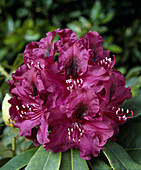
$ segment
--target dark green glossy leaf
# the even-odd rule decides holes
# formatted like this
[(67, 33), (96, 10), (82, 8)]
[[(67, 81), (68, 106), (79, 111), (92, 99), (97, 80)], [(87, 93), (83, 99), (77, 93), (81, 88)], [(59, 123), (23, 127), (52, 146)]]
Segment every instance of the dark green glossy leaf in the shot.
[(80, 158), (80, 151), (76, 149), (72, 148), (71, 149), (71, 164), (72, 170), (88, 170), (89, 169), (86, 161)]
[(140, 116), (141, 116), (141, 95), (137, 95), (139, 96), (136, 96), (124, 102), (122, 106), (120, 107), (124, 107), (122, 108), (133, 110), (133, 114), (134, 113), (132, 118), (134, 118)]
[(3, 158), (5, 159), (1, 159), (0, 162), (0, 168), (6, 164), (11, 158)]
[(117, 170), (121, 169), (119, 170), (140, 170), (141, 168), (141, 166), (133, 161), (126, 151), (119, 145), (117, 143), (110, 141), (109, 140), (105, 146), (105, 149), (103, 151), (109, 162), (112, 168)]
[(70, 170), (89, 170), (88, 166), (86, 161), (80, 158), (80, 151), (76, 149), (72, 148), (71, 149), (63, 153), (62, 154), (62, 159), (61, 163), (60, 170), (67, 170), (65, 169)]
[(13, 154), (12, 150), (11, 150), (5, 146), (0, 142), (0, 159), (5, 158), (9, 158), (13, 156)]
[(120, 132), (117, 138), (118, 143), (126, 149), (126, 150), (134, 161), (140, 164), (141, 164), (141, 123), (138, 123), (134, 122), (136, 123), (131, 123), (123, 126), (120, 128)]
[(91, 167), (95, 170), (111, 170), (111, 168), (102, 160), (98, 158), (95, 158), (91, 160), (90, 159), (89, 163)]
[(27, 167), (26, 166), (26, 170), (31, 170), (35, 169), (40, 170), (58, 170), (60, 166), (61, 160), (61, 153), (53, 153), (49, 151), (44, 151), (46, 150), (42, 147), (44, 146), (40, 146), (40, 147), (37, 151), (33, 156), (30, 161)]
[(93, 6), (90, 12), (90, 17), (92, 21), (94, 21), (99, 18), (99, 16), (101, 12), (101, 5), (100, 1), (96, 1), (93, 5)]
[(35, 149), (28, 150), (16, 156), (5, 164), (1, 169), (2, 170), (16, 170), (21, 168), (28, 164), (29, 161), (34, 154), (36, 152), (37, 148), (33, 148)]

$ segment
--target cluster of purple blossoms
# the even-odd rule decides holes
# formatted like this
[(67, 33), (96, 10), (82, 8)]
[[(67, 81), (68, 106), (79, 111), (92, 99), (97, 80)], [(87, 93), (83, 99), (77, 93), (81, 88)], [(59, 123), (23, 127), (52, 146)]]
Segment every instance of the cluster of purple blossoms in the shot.
[[(49, 150), (52, 152), (63, 152), (72, 147), (80, 149), (80, 157), (87, 160), (91, 159), (91, 154), (96, 157), (102, 148), (103, 149), (105, 144), (109, 138), (114, 138), (114, 135), (118, 133), (118, 125), (125, 123), (128, 118), (132, 117), (133, 112), (127, 117), (129, 110), (124, 111), (124, 109), (118, 107), (123, 103), (125, 99), (129, 99), (132, 95), (129, 88), (125, 88), (125, 79), (121, 73), (113, 68), (115, 61), (115, 56), (110, 57), (110, 51), (103, 50), (102, 44), (103, 40), (101, 36), (96, 32), (89, 31), (83, 38), (78, 39), (77, 35), (72, 30), (68, 29), (62, 30), (58, 29), (55, 31), (46, 33), (47, 37), (41, 39), (40, 42), (32, 42), (26, 46), (23, 59), (24, 60), (24, 64), (18, 68), (16, 72), (12, 74), (12, 80), (9, 81), (10, 86), (9, 91), (13, 96), (10, 100), (11, 105), (10, 110), (10, 117), (13, 121), (14, 126), (20, 129), (19, 135), (24, 136), (28, 139), (33, 140), (34, 145), (42, 144), (45, 150)], [(53, 39), (57, 34), (59, 35), (60, 39), (53, 44)], [(53, 61), (56, 54), (58, 55), (58, 62)]]

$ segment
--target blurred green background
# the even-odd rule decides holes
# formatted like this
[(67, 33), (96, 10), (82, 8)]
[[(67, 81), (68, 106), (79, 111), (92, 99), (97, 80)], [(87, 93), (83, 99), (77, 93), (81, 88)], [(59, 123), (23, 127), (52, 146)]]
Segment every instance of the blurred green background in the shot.
[[(62, 29), (67, 27), (71, 29), (81, 37), (89, 31), (96, 31), (104, 38), (103, 47), (107, 50), (111, 50), (111, 57), (114, 53), (116, 57), (116, 63), (115, 68), (123, 73), (127, 80), (127, 86), (131, 86), (133, 97), (141, 93), (141, 19), (141, 9), (136, 0), (124, 0), (120, 1), (116, 0), (106, 0), (108, 1), (100, 0), (61, 0), (0, 0), (0, 106), (2, 106), (2, 102), (6, 93), (8, 92), (8, 80), (10, 79), (11, 75), (23, 62), (22, 58), (25, 45), (32, 41), (39, 41), (43, 37), (45, 37), (47, 32), (55, 30), (59, 27)], [(9, 127), (5, 127), (2, 117), (2, 107), (0, 107), (0, 122), (1, 124), (0, 129), (1, 139), (5, 145), (11, 145), (11, 142), (8, 143), (7, 132), (12, 136), (13, 132), (9, 132)], [(19, 136), (19, 143), (22, 142), (23, 138)], [(19, 152), (24, 149), (19, 148)]]

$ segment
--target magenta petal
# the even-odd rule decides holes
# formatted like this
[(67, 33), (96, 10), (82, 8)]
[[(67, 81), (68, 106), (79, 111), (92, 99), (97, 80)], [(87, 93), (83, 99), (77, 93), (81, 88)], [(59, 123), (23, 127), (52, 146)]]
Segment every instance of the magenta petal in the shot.
[(91, 154), (93, 154), (94, 157), (97, 156), (100, 151), (100, 150), (104, 148), (104, 144), (106, 143), (108, 139), (112, 137), (114, 133), (114, 131), (109, 120), (106, 118), (105, 118), (101, 121), (93, 120), (93, 121), (86, 123), (83, 126), (83, 128), (85, 132), (81, 138), (80, 139), (79, 150), (80, 148), (80, 155), (82, 159), (90, 160), (89, 159), (91, 158)]
[(63, 152), (67, 150), (72, 146), (74, 145), (72, 141), (70, 139), (69, 141), (68, 132), (68, 127), (70, 127), (71, 123), (72, 122), (67, 119), (63, 120), (59, 121), (56, 120), (53, 128), (49, 135), (49, 138), (50, 142), (45, 145), (44, 146), (46, 150), (50, 150), (52, 152)]
[(48, 125), (48, 120), (50, 113), (48, 112), (46, 113), (44, 113), (46, 114), (42, 116), (40, 120), (40, 125), (38, 127), (37, 139), (40, 144), (44, 144), (49, 142), (48, 136), (49, 134), (48, 133), (48, 129), (49, 123)]
[(60, 70), (64, 70), (67, 78), (69, 78), (71, 75), (73, 79), (77, 78), (79, 74), (83, 74), (87, 69), (88, 62), (89, 58), (89, 54), (87, 50), (83, 48), (83, 47), (79, 42), (75, 42), (75, 43), (64, 51), (64, 50), (61, 51), (59, 55), (59, 64)]

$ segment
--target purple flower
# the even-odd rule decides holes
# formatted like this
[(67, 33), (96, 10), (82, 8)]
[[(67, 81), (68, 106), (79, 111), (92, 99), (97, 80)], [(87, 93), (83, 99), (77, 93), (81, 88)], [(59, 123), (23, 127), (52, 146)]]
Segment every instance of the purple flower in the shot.
[(24, 53), (24, 57), (23, 57), (25, 65), (29, 68), (32, 66), (36, 67), (38, 69), (43, 69), (47, 64), (51, 64), (54, 63), (54, 56), (55, 52), (53, 48), (53, 43), (52, 41), (53, 39), (56, 35), (56, 31), (52, 31), (54, 32), (48, 32), (46, 35), (48, 36), (45, 38), (43, 38), (39, 41), (41, 42), (32, 42), (28, 45), (26, 47)]
[(64, 106), (60, 106), (56, 108), (52, 109), (50, 118), (49, 119), (50, 124), (52, 128), (51, 133), (50, 131), (49, 138), (50, 142), (43, 146), (48, 150), (49, 149), (50, 151), (55, 152), (61, 152), (65, 151), (71, 147), (79, 148), (80, 150), (80, 154), (81, 158), (86, 159), (90, 159), (92, 154), (96, 157), (102, 148), (103, 149), (104, 144), (106, 143), (107, 139), (113, 136), (114, 131), (108, 118), (104, 117), (103, 117), (102, 121), (97, 118), (100, 107), (99, 104), (99, 99), (97, 95), (92, 91), (88, 89), (80, 89), (78, 90), (73, 92), (66, 102), (65, 107)]
[(50, 84), (45, 86), (44, 87), (44, 83), (42, 80), (42, 74), (43, 70), (39, 71), (33, 67), (27, 70), (27, 68), (23, 65), (12, 75), (13, 79), (9, 82), (10, 86), (10, 90), (9, 88), (10, 93), (14, 96), (9, 102), (11, 103), (10, 113), (11, 119), (15, 121), (15, 123), (13, 123), (16, 127), (20, 128), (20, 132), (19, 135), (24, 136), (28, 138), (32, 138), (33, 130), (35, 135), (35, 128), (36, 130), (37, 135), (36, 137), (37, 139), (35, 143), (40, 143), (42, 144), (49, 141), (48, 138), (48, 118), (50, 114), (49, 110), (54, 104), (56, 96), (56, 94), (52, 93), (50, 86)]
[[(40, 42), (32, 42), (26, 46), (23, 59), (24, 63), (12, 76), (12, 80), (9, 81), (9, 92), (14, 97), (10, 99), (11, 106), (10, 111), (10, 117), (14, 122), (13, 124), (20, 129), (19, 135), (23, 136), (34, 141), (34, 145), (43, 144), (44, 148), (53, 152), (61, 152), (65, 151), (71, 147), (79, 148), (81, 158), (88, 160), (93, 156), (97, 156), (101, 149), (103, 149), (105, 144), (109, 138), (114, 139), (114, 136), (119, 132), (118, 125), (125, 123), (128, 118), (132, 117), (133, 113), (131, 110), (131, 116), (126, 116), (129, 114), (129, 110), (124, 111), (120, 106), (125, 100), (131, 98), (132, 95), (129, 87), (125, 87), (126, 84), (125, 79), (121, 73), (113, 68), (115, 61), (115, 57), (113, 54), (113, 60), (110, 56), (110, 51), (103, 50), (102, 44), (103, 38), (96, 32), (89, 31), (83, 38), (78, 39), (77, 35), (72, 30), (68, 29), (61, 30), (59, 28), (55, 31), (47, 33), (47, 37), (41, 39)], [(53, 39), (56, 35), (56, 32), (59, 35), (60, 39), (53, 44)], [(57, 52), (58, 57), (58, 61), (54, 63), (54, 58)]]

